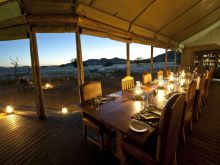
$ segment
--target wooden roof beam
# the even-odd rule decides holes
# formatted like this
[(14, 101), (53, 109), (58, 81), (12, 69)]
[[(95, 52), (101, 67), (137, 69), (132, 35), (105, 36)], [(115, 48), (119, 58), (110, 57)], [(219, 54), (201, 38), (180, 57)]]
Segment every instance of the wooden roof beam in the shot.
[(130, 22), (129, 31), (130, 31), (132, 24), (145, 12), (148, 8), (149, 10), (149, 7), (157, 0), (154, 0), (149, 4), (139, 13), (138, 12), (138, 16), (137, 14), (136, 17)]
[(75, 17), (71, 15), (28, 15), (25, 17), (27, 22), (30, 23), (71, 23), (69, 24), (73, 23), (77, 23), (79, 18), (77, 17)]
[(12, 18), (2, 21), (0, 21), (0, 29), (3, 28), (5, 28), (18, 25), (25, 24), (27, 23), (25, 19), (25, 16), (21, 16), (13, 18)]
[(15, 2), (17, 0), (7, 0), (3, 2), (0, 2), (0, 6), (2, 6), (8, 4), (12, 2)]

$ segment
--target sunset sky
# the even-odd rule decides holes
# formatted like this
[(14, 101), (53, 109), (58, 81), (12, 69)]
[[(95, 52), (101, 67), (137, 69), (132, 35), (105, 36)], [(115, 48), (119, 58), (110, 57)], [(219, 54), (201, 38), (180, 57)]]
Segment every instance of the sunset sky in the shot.
[[(68, 63), (71, 59), (76, 58), (76, 54), (75, 33), (65, 33), (63, 34), (37, 34), (38, 49), (40, 62), (40, 66), (47, 65), (58, 65)], [(112, 58), (116, 57), (121, 58), (126, 58), (126, 44), (121, 42), (116, 41), (105, 38), (93, 37), (94, 36), (81, 35), (82, 48), (83, 60), (93, 59), (108, 58)], [(30, 56), (29, 41), (27, 38), (26, 40), (4, 41), (0, 41), (0, 66), (4, 66), (6, 67), (11, 66), (10, 61), (10, 56), (15, 59), (18, 56), (20, 66), (31, 65)], [(131, 61), (138, 57), (146, 58), (150, 58), (150, 46), (137, 44), (131, 44), (130, 48), (131, 50)], [(154, 48), (154, 56), (164, 53), (165, 51), (164, 49)]]

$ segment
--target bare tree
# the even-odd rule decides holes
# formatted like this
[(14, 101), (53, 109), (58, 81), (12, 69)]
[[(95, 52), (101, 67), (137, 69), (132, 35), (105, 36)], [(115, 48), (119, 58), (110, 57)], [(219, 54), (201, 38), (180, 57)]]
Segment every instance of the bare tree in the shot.
[(11, 62), (10, 62), (14, 67), (14, 74), (16, 81), (18, 77), (17, 73), (18, 69), (18, 55), (15, 60), (11, 58), (11, 55), (10, 58)]

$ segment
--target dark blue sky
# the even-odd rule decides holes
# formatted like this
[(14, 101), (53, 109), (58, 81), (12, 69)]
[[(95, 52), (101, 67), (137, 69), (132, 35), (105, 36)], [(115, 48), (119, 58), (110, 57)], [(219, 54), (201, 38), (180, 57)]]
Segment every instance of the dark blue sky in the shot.
[[(40, 65), (58, 65), (68, 63), (72, 58), (76, 58), (76, 54), (75, 33), (63, 33), (61, 34), (37, 34), (38, 49), (40, 61)], [(110, 58), (117, 57), (122, 58), (126, 58), (126, 44), (121, 42), (115, 41), (105, 38), (94, 37), (92, 36), (81, 35), (82, 49), (83, 56), (83, 60), (91, 59)], [(18, 55), (19, 61), (19, 66), (27, 65), (31, 65), (30, 56), (29, 41), (27, 38), (26, 40), (4, 41), (0, 41), (0, 66), (11, 66), (10, 61), (10, 56), (15, 59)], [(132, 60), (138, 57), (146, 58), (150, 58), (150, 46), (137, 44), (131, 44), (131, 58)], [(165, 52), (165, 50), (158, 48), (154, 48), (154, 56)]]

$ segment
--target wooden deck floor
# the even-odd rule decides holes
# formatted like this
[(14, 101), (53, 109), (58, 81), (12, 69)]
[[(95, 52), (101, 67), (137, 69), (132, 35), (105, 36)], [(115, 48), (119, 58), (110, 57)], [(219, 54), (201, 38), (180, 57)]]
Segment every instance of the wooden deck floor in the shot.
[[(0, 164), (74, 164), (78, 165), (95, 164), (117, 164), (116, 160), (108, 154), (100, 155), (99, 150), (96, 146), (82, 140), (82, 129), (81, 116), (78, 112), (63, 116), (65, 115), (50, 112), (47, 116), (49, 117), (44, 121), (37, 121), (36, 114), (31, 111), (20, 111), (12, 115), (5, 115), (4, 113), (0, 113)], [(198, 123), (194, 123), (193, 128), (193, 134), (191, 137), (187, 137), (187, 145), (178, 149), (178, 165), (211, 165), (220, 164), (220, 82), (213, 82), (210, 91), (209, 100), (208, 100), (201, 117)]]

